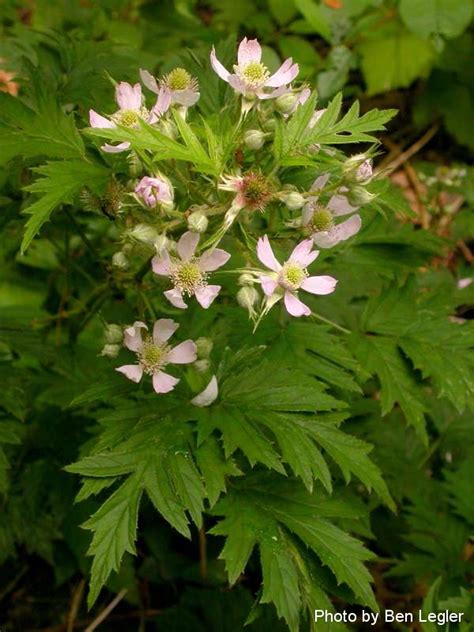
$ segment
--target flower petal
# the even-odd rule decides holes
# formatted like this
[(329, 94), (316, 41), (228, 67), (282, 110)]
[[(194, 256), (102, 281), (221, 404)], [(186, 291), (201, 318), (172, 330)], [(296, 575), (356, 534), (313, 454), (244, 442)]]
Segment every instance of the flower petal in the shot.
[(106, 118), (98, 114), (98, 113), (91, 109), (89, 112), (89, 118), (90, 126), (96, 128), (113, 128), (117, 126), (114, 123)]
[(285, 61), (275, 73), (265, 82), (265, 86), (277, 88), (289, 84), (297, 76), (299, 72), (299, 68), (298, 64), (293, 64), (292, 58), (285, 60)]
[(278, 281), (270, 277), (262, 274), (259, 278), (263, 291), (266, 296), (271, 296), (274, 292), (278, 285)]
[(338, 216), (347, 214), (352, 213), (357, 211), (359, 207), (355, 207), (350, 204), (346, 196), (341, 194), (337, 194), (332, 196), (327, 205), (327, 208), (331, 211), (334, 216)]
[(221, 285), (209, 285), (199, 288), (195, 291), (195, 296), (200, 305), (205, 309), (209, 307), (217, 296), (221, 288)]
[(333, 246), (340, 242), (348, 239), (357, 233), (361, 227), (361, 217), (357, 214), (351, 217), (340, 224), (335, 226), (328, 231), (316, 233), (312, 236), (314, 243), (320, 247), (324, 248), (328, 248)]
[(161, 88), (158, 93), (158, 96), (156, 102), (151, 111), (148, 121), (151, 125), (155, 122), (168, 110), (171, 104), (171, 93), (169, 89), (165, 88)]
[(162, 371), (158, 371), (153, 374), (152, 380), (153, 386), (156, 393), (161, 394), (167, 393), (174, 389), (174, 387), (178, 384), (180, 380)]
[(330, 178), (330, 174), (328, 173), (324, 173), (317, 177), (311, 186), (311, 190), (313, 191), (317, 191), (321, 189), (326, 185)]
[(213, 47), (210, 54), (210, 59), (211, 65), (213, 69), (218, 75), (222, 79), (227, 82), (228, 82), (230, 74), (226, 69), (219, 61), (216, 56), (215, 48)]
[(161, 255), (155, 255), (152, 259), (152, 269), (155, 274), (163, 276), (169, 276), (171, 273), (171, 263), (169, 255), (167, 251), (163, 251)]
[(140, 382), (143, 375), (143, 367), (140, 365), (124, 365), (115, 369), (117, 371), (125, 375), (127, 378), (136, 383)]
[(174, 306), (181, 309), (185, 309), (188, 307), (182, 298), (182, 294), (177, 288), (173, 288), (173, 289), (166, 291), (163, 293), (170, 303)]
[(208, 406), (214, 402), (218, 396), (218, 383), (215, 375), (213, 375), (209, 383), (205, 389), (191, 400), (191, 404), (200, 407), (204, 407)]
[(296, 295), (286, 290), (284, 297), (285, 306), (289, 314), (296, 317), (308, 316), (312, 313), (309, 307), (302, 303)]
[(194, 90), (190, 89), (184, 89), (186, 90), (172, 91), (171, 96), (172, 101), (181, 105), (189, 107), (193, 105), (198, 101), (200, 97), (200, 93)]
[(117, 145), (113, 145), (107, 144), (102, 145), (101, 148), (104, 152), (109, 153), (119, 153), (124, 151), (130, 148), (130, 143), (128, 142), (124, 142)]
[(130, 350), (136, 352), (141, 348), (142, 344), (142, 340), (141, 329), (147, 330), (148, 328), (144, 322), (140, 321), (135, 321), (132, 327), (127, 327), (124, 331), (124, 337), (123, 344)]
[(180, 325), (171, 319), (160, 319), (155, 322), (153, 329), (153, 340), (156, 345), (160, 345), (167, 341), (176, 331)]
[(193, 256), (200, 239), (200, 234), (195, 232), (187, 231), (180, 238), (177, 244), (176, 248), (178, 253), (183, 260), (189, 260)]
[(246, 64), (250, 62), (260, 62), (262, 54), (261, 47), (257, 39), (249, 40), (245, 37), (240, 43), (238, 48), (237, 59), (239, 66)]
[(194, 362), (197, 358), (197, 351), (196, 344), (191, 340), (186, 340), (175, 347), (167, 354), (166, 361), (170, 363), (177, 364), (186, 364)]
[(140, 109), (142, 102), (142, 98), (141, 87), (139, 83), (137, 83), (133, 86), (126, 82), (120, 82), (116, 87), (116, 100), (121, 110), (127, 110), (129, 109), (136, 110)]
[(314, 244), (312, 239), (306, 239), (296, 246), (292, 252), (290, 256), (288, 261), (295, 263), (305, 268), (311, 263), (318, 257), (319, 253), (318, 251), (312, 251)]
[(214, 248), (216, 249), (210, 249), (204, 252), (199, 261), (200, 268), (205, 272), (213, 271), (223, 266), (229, 260), (231, 255), (227, 252), (221, 249)]
[(267, 236), (266, 235), (258, 239), (257, 248), (257, 256), (260, 261), (267, 267), (271, 270), (278, 272), (281, 270), (281, 265), (276, 259)]
[(257, 94), (258, 98), (262, 100), (266, 100), (276, 98), (283, 95), (287, 93), (287, 87), (284, 85), (269, 93), (266, 93), (262, 90), (258, 91)]
[(320, 276), (312, 276), (305, 279), (301, 284), (301, 288), (311, 293), (320, 295), (324, 295), (332, 293), (335, 289), (338, 280), (333, 277), (325, 275)]
[(231, 74), (228, 78), (228, 82), (231, 86), (233, 89), (239, 93), (243, 94), (247, 92), (250, 92), (251, 90), (245, 86), (244, 82), (236, 75), (235, 74)]
[(158, 94), (159, 90), (159, 86), (157, 81), (155, 77), (151, 73), (144, 69), (140, 69), (139, 74), (140, 74), (140, 78), (143, 84), (151, 91)]

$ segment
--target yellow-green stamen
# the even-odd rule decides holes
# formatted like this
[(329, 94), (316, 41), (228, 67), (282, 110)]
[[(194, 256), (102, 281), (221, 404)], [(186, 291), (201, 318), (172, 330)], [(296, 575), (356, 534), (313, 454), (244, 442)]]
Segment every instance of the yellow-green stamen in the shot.
[(145, 373), (150, 375), (165, 366), (166, 362), (166, 357), (170, 349), (167, 345), (156, 345), (151, 336), (147, 336), (138, 354), (139, 361), (142, 366)]
[(283, 266), (280, 275), (280, 281), (283, 286), (288, 289), (295, 290), (299, 288), (308, 274), (305, 268), (303, 268), (298, 264), (289, 262)]
[(316, 232), (325, 231), (329, 230), (334, 224), (333, 217), (330, 211), (326, 208), (318, 207), (314, 212), (311, 221), (311, 225), (312, 229)]
[(201, 269), (197, 261), (194, 259), (178, 263), (173, 273), (172, 277), (175, 285), (179, 290), (185, 294), (190, 295), (194, 294), (195, 290), (206, 285), (206, 274)]

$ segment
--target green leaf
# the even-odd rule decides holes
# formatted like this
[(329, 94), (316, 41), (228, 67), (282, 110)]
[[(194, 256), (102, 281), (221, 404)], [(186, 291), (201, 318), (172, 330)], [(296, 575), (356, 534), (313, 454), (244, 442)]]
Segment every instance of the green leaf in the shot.
[(308, 577), (314, 576), (303, 558), (298, 555), (297, 550), (301, 542), (314, 552), (323, 565), (327, 565), (335, 575), (338, 582), (346, 582), (361, 601), (377, 609), (370, 585), (370, 575), (362, 562), (373, 557), (359, 542), (331, 523), (325, 516), (333, 516), (345, 511), (342, 501), (335, 502), (315, 491), (311, 494), (293, 482), (276, 477), (254, 476), (235, 486), (216, 506), (214, 514), (225, 516), (209, 533), (226, 536), (226, 542), (220, 556), (225, 562), (230, 582), (234, 583), (244, 569), (254, 546), (259, 545), (264, 589), (261, 599), (262, 603), (273, 602), (279, 616), (284, 618), (291, 630), (297, 630), (303, 601), (301, 595), (309, 592)]
[(215, 504), (222, 493), (226, 491), (226, 476), (240, 476), (242, 473), (235, 464), (232, 459), (224, 459), (221, 448), (215, 437), (211, 436), (196, 450), (195, 455), (198, 466), (206, 482), (206, 489), (209, 502), (211, 509)]
[(354, 351), (362, 365), (370, 372), (377, 375), (380, 381), (381, 389), (381, 406), (383, 415), (389, 413), (395, 404), (399, 404), (409, 425), (413, 425), (422, 440), (427, 443), (428, 439), (426, 433), (424, 413), (426, 409), (419, 392), (414, 378), (395, 341), (389, 338), (381, 336), (360, 336), (354, 335), (352, 338)]
[(409, 29), (420, 37), (427, 38), (433, 35), (454, 38), (459, 36), (468, 28), (473, 16), (473, 4), (471, 0), (400, 0), (400, 15)]
[(432, 47), (427, 41), (407, 32), (402, 31), (377, 39), (369, 39), (363, 42), (357, 47), (362, 58), (361, 65), (369, 96), (401, 87), (408, 87), (416, 79), (427, 75), (431, 67), (434, 56)]
[(141, 482), (142, 470), (138, 470), (119, 488), (83, 526), (93, 531), (94, 535), (88, 553), (94, 556), (91, 571), (91, 581), (88, 602), (89, 609), (95, 602), (101, 589), (112, 571), (118, 571), (122, 559), (125, 551), (135, 555), (135, 544), (139, 504), (142, 492)]
[(329, 41), (331, 40), (331, 30), (328, 22), (319, 4), (316, 3), (315, 0), (294, 0), (295, 5), (303, 15), (313, 31), (317, 33)]
[(64, 162), (50, 162), (33, 170), (42, 177), (38, 179), (32, 184), (24, 188), (29, 192), (43, 194), (41, 198), (27, 207), (23, 212), (31, 216), (26, 223), (26, 228), (20, 251), (24, 253), (40, 230), (44, 223), (48, 221), (53, 211), (61, 204), (71, 204), (75, 195), (79, 193), (83, 187), (87, 186), (93, 190), (105, 184), (109, 175), (108, 170), (96, 164), (76, 160)]
[(19, 99), (4, 92), (0, 92), (0, 132), (2, 136), (2, 142), (0, 146), (0, 164), (4, 164), (14, 157), (19, 156), (26, 158), (45, 156), (51, 158), (76, 159), (84, 156), (84, 145), (74, 123), (73, 115), (67, 115), (61, 111), (53, 92), (49, 93), (42, 91), (38, 96), (38, 104), (36, 110), (31, 109)]

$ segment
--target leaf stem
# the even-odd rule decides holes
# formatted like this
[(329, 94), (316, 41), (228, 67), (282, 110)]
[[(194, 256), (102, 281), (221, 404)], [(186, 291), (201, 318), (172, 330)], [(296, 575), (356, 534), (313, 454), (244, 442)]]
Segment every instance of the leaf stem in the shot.
[(312, 312), (311, 316), (316, 319), (320, 320), (340, 331), (347, 334), (351, 334), (351, 331), (344, 327), (330, 320), (319, 314)]

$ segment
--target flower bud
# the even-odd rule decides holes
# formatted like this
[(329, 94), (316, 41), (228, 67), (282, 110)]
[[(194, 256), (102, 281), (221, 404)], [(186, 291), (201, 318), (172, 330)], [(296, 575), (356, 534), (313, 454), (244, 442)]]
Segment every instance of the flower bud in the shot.
[(369, 203), (377, 196), (369, 192), (363, 186), (358, 185), (351, 187), (346, 195), (349, 202), (352, 206), (359, 207)]
[(265, 142), (266, 135), (263, 131), (256, 129), (251, 129), (246, 132), (244, 136), (244, 142), (246, 146), (250, 149), (254, 150), (258, 150), (262, 148)]
[(117, 268), (119, 269), (126, 270), (129, 268), (129, 263), (128, 259), (124, 253), (120, 251), (120, 252), (115, 253), (112, 258), (112, 265)]
[(238, 291), (237, 296), (237, 300), (240, 306), (246, 309), (251, 317), (255, 316), (255, 311), (254, 307), (258, 301), (260, 297), (259, 293), (255, 287), (247, 285), (245, 285)]
[(283, 202), (285, 203), (289, 210), (297, 210), (303, 207), (306, 202), (305, 198), (297, 191), (290, 191), (292, 192), (285, 193), (282, 197)]
[(263, 123), (263, 127), (266, 132), (272, 132), (275, 130), (276, 126), (276, 122), (275, 118), (269, 118)]
[(147, 224), (141, 223), (133, 227), (133, 228), (130, 232), (130, 236), (141, 243), (152, 244), (155, 242), (158, 237), (158, 234), (155, 228)]
[(200, 337), (195, 341), (198, 359), (205, 359), (209, 357), (213, 347), (213, 343), (211, 339), (204, 337)]
[(101, 356), (103, 356), (111, 358), (116, 358), (118, 354), (120, 351), (120, 345), (116, 344), (105, 344), (101, 352)]
[(117, 324), (107, 324), (105, 328), (105, 342), (111, 345), (117, 344), (121, 344), (123, 339), (123, 334), (122, 327)]
[(275, 105), (277, 110), (285, 114), (289, 113), (293, 110), (296, 105), (298, 98), (297, 94), (291, 92), (278, 97), (275, 101)]
[(253, 285), (255, 282), (254, 276), (252, 274), (248, 273), (244, 273), (239, 276), (238, 280), (238, 284), (242, 286), (249, 285)]
[(366, 158), (366, 154), (358, 154), (353, 156), (352, 156), (346, 160), (343, 166), (343, 173), (347, 180), (360, 183), (367, 183), (372, 177), (372, 167), (371, 160)]
[(202, 359), (195, 361), (193, 365), (198, 372), (200, 373), (204, 373), (208, 371), (210, 367), (210, 363), (209, 359)]
[(189, 229), (194, 232), (200, 233), (204, 233), (208, 226), (208, 219), (205, 214), (200, 211), (195, 211), (190, 214), (187, 221)]

